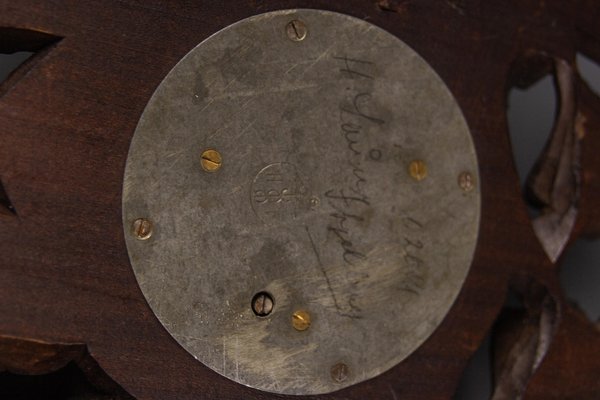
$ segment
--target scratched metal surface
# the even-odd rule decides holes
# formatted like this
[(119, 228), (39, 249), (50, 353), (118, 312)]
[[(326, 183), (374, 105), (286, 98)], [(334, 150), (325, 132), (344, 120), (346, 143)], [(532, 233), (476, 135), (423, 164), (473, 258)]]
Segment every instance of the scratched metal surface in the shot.
[[(460, 172), (470, 171), (478, 183), (477, 161), (468, 127), (452, 95), (428, 64), (397, 38), (367, 22), (340, 14), (314, 10), (291, 10), (259, 15), (225, 28), (193, 49), (167, 76), (150, 101), (140, 121), (132, 143), (126, 169), (123, 198), (123, 218), (131, 264), (148, 303), (169, 333), (189, 352), (208, 367), (240, 383), (271, 392), (291, 394), (327, 393), (376, 376), (402, 361), (431, 335), (449, 310), (467, 275), (477, 240), (480, 210), (479, 188), (465, 193), (456, 182)], [(263, 290), (274, 295), (275, 309), (266, 319), (255, 316), (250, 305), (253, 295)], [(132, 222), (142, 216), (155, 222), (154, 235), (147, 241), (136, 241), (129, 232)], [(209, 174), (200, 167), (200, 153), (207, 148), (215, 148), (224, 156), (221, 170)], [(309, 31), (302, 42), (289, 41), (285, 28), (292, 19), (304, 20)], [(313, 319), (309, 329), (300, 333), (291, 326), (292, 312), (305, 309)], [(412, 160), (423, 160), (428, 167), (427, 178), (417, 182), (407, 171)], [(350, 368), (344, 382), (333, 381), (329, 369), (340, 361)]]

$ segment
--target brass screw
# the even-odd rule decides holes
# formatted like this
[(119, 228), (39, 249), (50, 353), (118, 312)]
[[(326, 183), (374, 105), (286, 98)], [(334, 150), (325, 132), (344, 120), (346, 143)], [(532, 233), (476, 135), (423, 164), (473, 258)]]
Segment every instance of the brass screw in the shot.
[(132, 232), (136, 239), (143, 241), (148, 239), (152, 236), (153, 232), (153, 224), (150, 220), (143, 218), (139, 218), (134, 221), (132, 225)]
[(417, 181), (421, 181), (427, 177), (427, 167), (425, 163), (421, 160), (413, 160), (409, 165), (409, 172), (412, 178), (416, 180)]
[(474, 179), (471, 173), (465, 171), (460, 174), (458, 178), (458, 183), (460, 187), (463, 191), (468, 192), (472, 191), (474, 189), (475, 185)]
[(221, 154), (217, 151), (213, 149), (207, 149), (202, 153), (201, 158), (201, 165), (204, 170), (208, 172), (216, 172), (221, 167), (222, 163), (222, 158)]
[(295, 329), (299, 331), (303, 331), (307, 330), (310, 326), (311, 322), (310, 316), (307, 312), (302, 310), (297, 310), (299, 311), (294, 312), (292, 316), (292, 324)]
[(253, 297), (252, 302), (252, 307), (253, 311), (257, 316), (262, 317), (268, 316), (272, 311), (274, 306), (274, 302), (272, 297), (269, 293), (265, 292), (259, 292)]
[(294, 20), (289, 22), (286, 27), (286, 31), (287, 35), (290, 40), (298, 42), (304, 40), (307, 34), (307, 30), (306, 26), (302, 21), (298, 20)]
[(332, 367), (330, 371), (332, 380), (336, 382), (337, 383), (342, 383), (347, 380), (349, 373), (349, 369), (347, 365), (343, 363), (337, 363)]

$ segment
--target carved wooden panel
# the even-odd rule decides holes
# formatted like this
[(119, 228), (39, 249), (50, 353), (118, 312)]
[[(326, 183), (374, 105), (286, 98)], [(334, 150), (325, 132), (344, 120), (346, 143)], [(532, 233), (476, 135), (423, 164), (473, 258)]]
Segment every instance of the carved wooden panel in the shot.
[[(304, 398), (353, 399), (451, 399), (466, 363), (499, 316), (509, 286), (523, 297), (523, 311), (499, 318), (496, 327), (496, 399), (600, 398), (600, 341), (598, 328), (566, 301), (558, 280), (561, 254), (576, 238), (600, 234), (600, 99), (579, 76), (574, 56), (579, 52), (600, 63), (600, 5), (594, 0), (514, 0), (508, 1), (460, 0), (354, 0), (334, 2), (322, 0), (169, 1), (147, 0), (68, 1), (0, 0), (0, 53), (28, 50), (36, 53), (0, 86), (0, 369), (16, 374), (51, 373), (74, 361), (98, 390), (118, 397), (146, 399), (264, 399), (287, 398), (243, 387), (209, 370), (178, 346), (155, 318), (138, 287), (127, 256), (121, 220), (122, 181), (129, 144), (142, 111), (158, 84), (187, 52), (211, 34), (243, 18), (276, 9), (313, 8), (335, 11), (363, 18), (400, 38), (418, 52), (438, 73), (457, 99), (472, 133), (480, 162), (482, 205), (480, 236), (470, 273), (456, 303), (435, 333), (410, 357), (381, 376), (329, 395)], [(548, 72), (555, 75), (562, 101), (553, 135), (523, 196), (513, 162), (506, 120), (506, 100), (509, 87), (529, 85)], [(535, 223), (528, 216), (525, 199), (532, 200), (547, 223)]]

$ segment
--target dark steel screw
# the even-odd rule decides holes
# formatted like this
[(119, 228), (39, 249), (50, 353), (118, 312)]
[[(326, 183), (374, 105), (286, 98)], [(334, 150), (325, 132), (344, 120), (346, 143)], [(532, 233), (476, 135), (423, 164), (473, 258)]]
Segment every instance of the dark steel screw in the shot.
[(255, 314), (260, 317), (264, 317), (269, 315), (272, 311), (274, 306), (274, 302), (272, 297), (269, 293), (265, 292), (259, 292), (253, 297), (252, 302), (252, 309)]

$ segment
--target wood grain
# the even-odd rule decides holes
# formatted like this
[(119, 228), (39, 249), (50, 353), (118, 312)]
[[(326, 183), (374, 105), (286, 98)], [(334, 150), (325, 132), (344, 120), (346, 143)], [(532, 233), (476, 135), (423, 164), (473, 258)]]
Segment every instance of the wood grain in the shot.
[[(153, 91), (179, 59), (209, 35), (243, 18), (259, 13), (286, 8), (317, 8), (345, 13), (367, 20), (398, 36), (424, 57), (448, 85), (462, 109), (474, 138), (481, 167), (482, 215), (480, 237), (473, 264), (463, 290), (446, 319), (429, 340), (405, 361), (377, 378), (327, 396), (304, 397), (312, 399), (443, 399), (452, 397), (463, 368), (494, 321), (503, 303), (508, 285), (512, 278), (526, 275), (545, 287), (560, 305), (558, 334), (528, 389), (526, 398), (594, 398), (600, 384), (591, 377), (598, 372), (597, 355), (583, 351), (579, 343), (600, 342), (593, 324), (578, 317), (564, 299), (557, 277), (558, 264), (551, 264), (535, 236), (521, 194), (507, 130), (506, 109), (507, 90), (523, 75), (514, 76), (513, 64), (526, 53), (539, 52), (573, 63), (578, 50), (600, 62), (600, 5), (594, 0), (504, 0), (342, 1), (310, 0), (177, 1), (139, 0), (65, 1), (0, 0), (0, 26), (51, 35), (29, 69), (14, 76), (0, 98), (0, 178), (18, 216), (0, 214), (0, 335), (50, 343), (83, 344), (107, 374), (138, 399), (286, 399), (235, 384), (204, 367), (175, 343), (154, 317), (138, 287), (128, 261), (121, 222), (121, 186), (128, 147), (139, 118)], [(600, 176), (598, 104), (596, 95), (586, 92), (581, 96), (590, 116), (583, 142), (583, 177), (579, 216), (573, 237), (600, 232)], [(26, 49), (27, 39), (9, 36), (2, 48)], [(527, 68), (530, 76), (541, 75), (536, 66)], [(576, 359), (566, 349), (579, 348)]]

